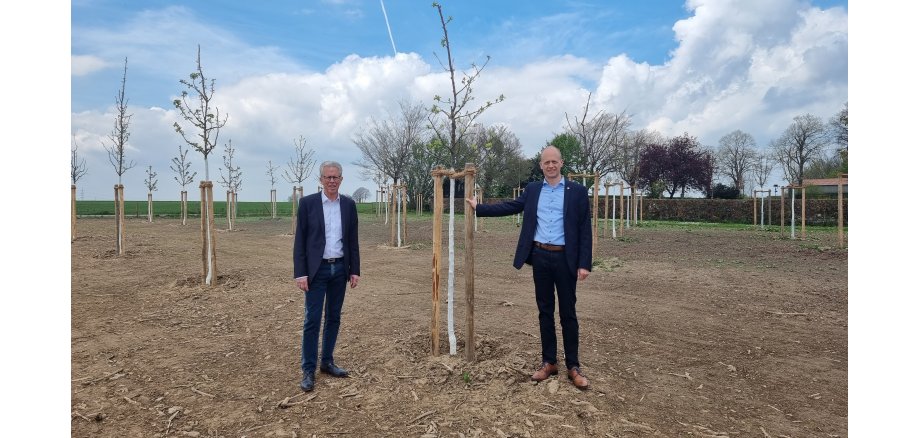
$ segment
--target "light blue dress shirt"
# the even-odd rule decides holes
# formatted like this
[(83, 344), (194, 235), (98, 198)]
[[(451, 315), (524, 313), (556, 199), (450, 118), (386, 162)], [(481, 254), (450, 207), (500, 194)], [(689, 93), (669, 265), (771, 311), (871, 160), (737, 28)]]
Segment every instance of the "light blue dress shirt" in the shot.
[(565, 185), (565, 178), (562, 178), (556, 186), (552, 186), (544, 179), (538, 203), (537, 212), (537, 227), (534, 240), (543, 243), (555, 245), (565, 245), (565, 234), (563, 224), (564, 213), (563, 212)]
[(343, 240), (340, 201), (341, 195), (337, 196), (336, 200), (330, 200), (325, 194), (325, 192), (321, 192), (325, 231), (325, 240), (326, 242), (323, 254), (323, 259), (343, 257)]

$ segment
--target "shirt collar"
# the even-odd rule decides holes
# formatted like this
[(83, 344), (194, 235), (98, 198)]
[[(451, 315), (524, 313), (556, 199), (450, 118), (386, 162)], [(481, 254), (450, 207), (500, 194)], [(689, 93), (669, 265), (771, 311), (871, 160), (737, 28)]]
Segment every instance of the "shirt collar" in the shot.
[(337, 202), (341, 199), (341, 194), (338, 194), (337, 199), (333, 200), (327, 197), (324, 190), (323, 190), (319, 193), (321, 193), (321, 197), (323, 202)]
[[(563, 187), (564, 187), (566, 182), (566, 178), (563, 176), (560, 180), (560, 181), (559, 185)], [(544, 178), (542, 184), (545, 187), (550, 186), (546, 178)]]

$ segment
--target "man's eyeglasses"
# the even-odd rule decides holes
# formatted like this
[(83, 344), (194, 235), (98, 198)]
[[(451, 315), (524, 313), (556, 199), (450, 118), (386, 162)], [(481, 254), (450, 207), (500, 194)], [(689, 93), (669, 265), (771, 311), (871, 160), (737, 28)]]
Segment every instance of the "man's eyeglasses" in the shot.
[(322, 178), (328, 181), (336, 181), (341, 179), (343, 177), (339, 176), (322, 176)]

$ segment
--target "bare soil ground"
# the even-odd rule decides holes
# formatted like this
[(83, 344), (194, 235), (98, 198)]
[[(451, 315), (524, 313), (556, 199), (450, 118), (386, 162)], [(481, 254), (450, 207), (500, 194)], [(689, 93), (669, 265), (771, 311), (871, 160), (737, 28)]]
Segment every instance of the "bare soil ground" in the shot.
[(389, 230), (380, 217), (361, 215), (361, 227), (362, 283), (347, 293), (335, 361), (353, 372), (346, 380), (317, 374), (317, 389), (304, 395), (298, 388), (303, 296), (292, 280), (290, 219), (238, 222), (233, 231), (221, 230), (216, 237), (219, 277), (214, 287), (200, 286), (201, 248), (198, 222), (128, 220), (126, 255), (115, 257), (113, 219), (79, 219), (77, 240), (72, 244), (71, 429), (73, 437), (234, 437), (443, 436), (474, 437), (639, 436), (754, 437), (846, 437), (848, 425), (848, 356), (847, 251), (836, 247), (836, 233), (810, 231), (806, 240), (778, 239), (777, 232), (717, 230), (698, 226), (631, 228), (624, 239), (599, 238), (595, 259), (601, 264), (578, 288), (582, 366), (593, 387), (578, 391), (563, 374), (538, 384), (527, 381), (540, 360), (539, 334), (530, 267), (517, 271), (511, 266), (518, 231), (511, 218), (484, 219), (475, 240), (476, 363), (463, 360), (466, 321), (462, 247), (457, 252), (455, 313), (459, 355), (448, 355), (446, 305), (442, 305), (441, 352), (434, 357), (429, 352), (431, 311), (431, 221), (411, 220), (407, 248), (385, 247)]

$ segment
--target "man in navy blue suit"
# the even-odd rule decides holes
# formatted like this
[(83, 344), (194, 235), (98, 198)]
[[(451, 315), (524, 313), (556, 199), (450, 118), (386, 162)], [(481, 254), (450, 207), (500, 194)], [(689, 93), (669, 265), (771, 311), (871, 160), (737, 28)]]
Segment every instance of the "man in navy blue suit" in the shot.
[(576, 312), (576, 282), (587, 278), (592, 266), (592, 242), (591, 223), (587, 189), (582, 185), (561, 176), (563, 161), (559, 150), (550, 144), (541, 153), (540, 166), (545, 178), (540, 182), (531, 182), (517, 199), (499, 204), (477, 205), (476, 199), (466, 199), (480, 217), (506, 216), (523, 212), (523, 222), (513, 264), (518, 270), (526, 263), (532, 265), (536, 302), (538, 307), (542, 352), (542, 363), (531, 379), (538, 382), (557, 374), (557, 342), (555, 324), (555, 301), (558, 296), (565, 360), (569, 378), (578, 389), (585, 389), (590, 385), (581, 370), (578, 356), (579, 328)]
[(326, 161), (320, 165), (320, 181), (323, 187), (321, 192), (302, 197), (299, 201), (298, 214), (293, 251), (294, 276), (297, 287), (304, 292), (305, 306), (302, 345), (302, 367), (303, 375), (300, 388), (304, 391), (312, 391), (314, 387), (320, 324), (325, 308), (325, 314), (320, 371), (336, 377), (348, 377), (348, 371), (334, 364), (333, 353), (340, 325), (341, 312), (347, 284), (356, 288), (360, 275), (360, 261), (358, 235), (358, 219), (355, 201), (338, 193), (342, 178), (342, 167), (338, 162)]

